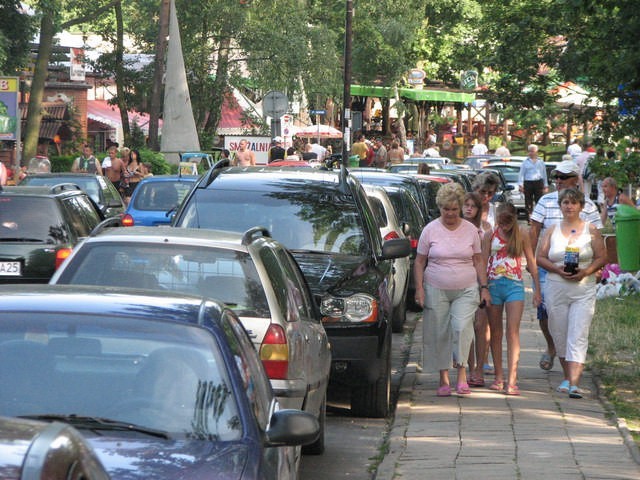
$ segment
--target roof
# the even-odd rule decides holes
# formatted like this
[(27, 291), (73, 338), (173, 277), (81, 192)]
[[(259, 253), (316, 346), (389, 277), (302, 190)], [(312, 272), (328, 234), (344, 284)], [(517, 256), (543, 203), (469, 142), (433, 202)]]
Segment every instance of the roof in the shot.
[[(461, 103), (471, 103), (475, 101), (475, 94), (447, 89), (425, 89), (403, 88), (398, 88), (397, 90), (400, 97), (416, 101), (431, 101)], [(350, 90), (351, 95), (358, 96), (390, 98), (395, 95), (393, 87), (351, 85)]]
[[(111, 128), (116, 129), (121, 127), (121, 118), (120, 111), (117, 105), (112, 105), (104, 100), (89, 100), (87, 103), (87, 114), (88, 118), (95, 121), (103, 124)], [(142, 129), (145, 134), (148, 134), (150, 118), (148, 114), (135, 111), (128, 111), (128, 116), (130, 124), (135, 123)], [(162, 120), (159, 120), (159, 129), (162, 125)]]
[[(60, 128), (68, 117), (67, 110), (68, 106), (66, 102), (41, 102), (43, 112), (42, 119), (39, 130), (39, 138), (53, 139), (57, 135)], [(20, 106), (20, 112), (23, 131), (26, 127), (26, 123), (28, 108), (28, 104), (22, 103)]]
[(258, 128), (250, 121), (245, 121), (249, 119), (245, 115), (245, 110), (240, 104), (234, 95), (226, 94), (224, 97), (222, 106), (220, 119), (217, 130), (219, 135), (241, 135), (247, 132), (245, 131), (252, 128)]

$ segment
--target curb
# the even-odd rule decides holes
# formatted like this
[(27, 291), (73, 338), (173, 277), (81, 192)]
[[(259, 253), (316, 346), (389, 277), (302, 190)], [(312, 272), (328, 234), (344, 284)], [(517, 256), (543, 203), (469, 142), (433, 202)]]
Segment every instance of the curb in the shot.
[(605, 389), (598, 371), (592, 370), (591, 369), (593, 382), (595, 384), (598, 398), (609, 414), (611, 414), (622, 437), (624, 442), (636, 464), (640, 465), (640, 448), (634, 439), (627, 425), (625, 420), (618, 417), (614, 406), (608, 399), (605, 394)]

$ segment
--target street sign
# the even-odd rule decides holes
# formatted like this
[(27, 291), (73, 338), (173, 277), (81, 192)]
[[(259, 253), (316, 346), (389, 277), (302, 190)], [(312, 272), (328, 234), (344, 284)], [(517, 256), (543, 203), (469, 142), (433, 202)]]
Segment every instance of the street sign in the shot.
[(287, 96), (283, 93), (275, 91), (269, 91), (265, 96), (263, 100), (263, 111), (265, 115), (275, 118), (279, 119), (282, 115), (286, 113), (288, 109), (288, 100)]
[(326, 114), (326, 110), (322, 109), (324, 110), (310, 110), (310, 114), (313, 115), (324, 115)]

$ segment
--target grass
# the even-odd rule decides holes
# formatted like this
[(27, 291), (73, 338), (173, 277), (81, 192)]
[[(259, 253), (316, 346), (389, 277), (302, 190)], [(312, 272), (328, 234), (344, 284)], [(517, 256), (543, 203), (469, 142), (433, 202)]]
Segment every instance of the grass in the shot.
[(611, 297), (597, 301), (595, 314), (590, 329), (588, 365), (601, 379), (607, 397), (614, 406), (617, 416), (624, 419), (636, 442), (640, 447), (640, 314), (640, 294), (616, 298)]

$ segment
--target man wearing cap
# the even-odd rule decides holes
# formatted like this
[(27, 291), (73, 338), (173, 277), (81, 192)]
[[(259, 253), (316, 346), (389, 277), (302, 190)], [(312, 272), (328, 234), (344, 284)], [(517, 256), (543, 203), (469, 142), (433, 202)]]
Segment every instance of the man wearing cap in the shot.
[(518, 181), (519, 190), (524, 193), (525, 201), (525, 207), (528, 221), (534, 206), (544, 193), (548, 192), (548, 182), (546, 172), (546, 168), (544, 164), (538, 157), (538, 147), (534, 144), (528, 145), (528, 156), (521, 164)]
[[(545, 194), (538, 201), (530, 217), (531, 222), (530, 233), (531, 245), (535, 247), (547, 228), (561, 222), (563, 217), (558, 201), (558, 192), (568, 188), (578, 188), (580, 170), (578, 166), (573, 160), (564, 158), (551, 173), (551, 177), (556, 181), (556, 191)], [(538, 318), (541, 330), (547, 343), (547, 350), (543, 354), (539, 363), (540, 368), (547, 370), (552, 370), (556, 353), (554, 343), (548, 328), (547, 315), (543, 302), (538, 309)], [(591, 223), (598, 229), (602, 230), (603, 226), (597, 206), (585, 195), (585, 204), (580, 214), (580, 218)], [(546, 279), (546, 271), (539, 267), (539, 275), (541, 290), (544, 291), (544, 283)]]
[(284, 160), (285, 156), (285, 150), (282, 146), (282, 139), (280, 136), (276, 136), (273, 140), (273, 145), (270, 149), (268, 153), (268, 161), (269, 163), (280, 160)]

